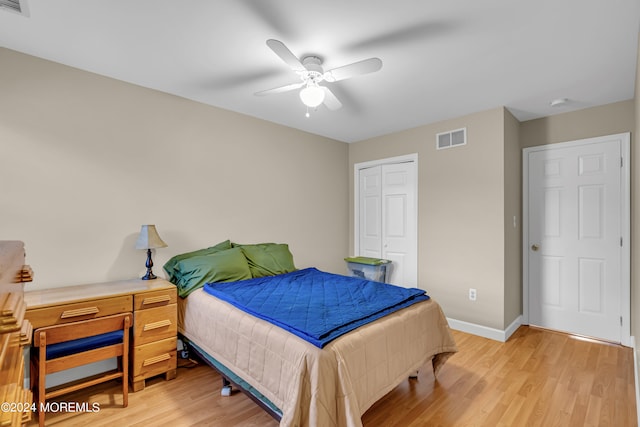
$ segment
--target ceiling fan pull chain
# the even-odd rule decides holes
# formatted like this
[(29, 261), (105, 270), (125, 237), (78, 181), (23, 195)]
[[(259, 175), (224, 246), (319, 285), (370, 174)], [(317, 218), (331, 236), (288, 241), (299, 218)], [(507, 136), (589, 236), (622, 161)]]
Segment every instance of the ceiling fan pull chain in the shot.
[(309, 118), (310, 117), (309, 108), (310, 107), (306, 106), (306, 112), (305, 117)]

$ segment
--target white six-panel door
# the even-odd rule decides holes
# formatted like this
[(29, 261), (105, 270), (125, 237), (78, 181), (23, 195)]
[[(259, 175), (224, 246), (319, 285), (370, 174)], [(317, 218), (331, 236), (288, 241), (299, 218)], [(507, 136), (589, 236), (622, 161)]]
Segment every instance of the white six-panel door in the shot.
[(529, 228), (525, 234), (526, 280), (528, 284), (528, 312), (530, 324), (577, 334), (621, 342), (622, 321), (624, 312), (624, 285), (623, 254), (624, 214), (622, 144), (619, 136), (586, 140), (582, 143), (565, 144), (525, 153), (527, 175), (525, 193)]
[(416, 161), (399, 161), (359, 168), (357, 172), (358, 189), (356, 226), (358, 231), (356, 250), (358, 255), (391, 260), (392, 264), (388, 270), (387, 282), (406, 287), (417, 287), (417, 192)]

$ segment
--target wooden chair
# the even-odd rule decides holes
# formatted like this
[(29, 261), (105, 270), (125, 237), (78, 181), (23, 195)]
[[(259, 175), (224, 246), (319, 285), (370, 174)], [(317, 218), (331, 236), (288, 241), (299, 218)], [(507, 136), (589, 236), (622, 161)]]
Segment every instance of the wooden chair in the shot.
[[(31, 376), (32, 386), (37, 381), (36, 401), (39, 414), (39, 426), (43, 427), (45, 414), (43, 410), (46, 400), (58, 396), (113, 379), (122, 378), (123, 408), (128, 406), (128, 378), (129, 332), (132, 322), (132, 313), (125, 313), (111, 316), (40, 328), (34, 332), (34, 346), (38, 351), (32, 351)], [(45, 375), (115, 357), (120, 357), (117, 369), (79, 382), (73, 382), (47, 391), (45, 387)]]

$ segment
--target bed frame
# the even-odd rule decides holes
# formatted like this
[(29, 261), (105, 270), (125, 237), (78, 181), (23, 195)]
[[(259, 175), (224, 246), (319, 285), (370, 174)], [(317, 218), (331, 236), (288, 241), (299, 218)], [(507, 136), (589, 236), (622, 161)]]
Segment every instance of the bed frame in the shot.
[(187, 347), (189, 352), (195, 353), (201, 360), (220, 374), (222, 381), (221, 396), (231, 396), (232, 388), (236, 388), (246, 395), (270, 415), (277, 421), (281, 420), (282, 414), (278, 408), (260, 393), (222, 364), (185, 337), (180, 335), (180, 338)]
[[(214, 297), (206, 296), (200, 288), (179, 303), (179, 332), (189, 350), (222, 376), (222, 396), (230, 395), (233, 387), (242, 391), (273, 418), (281, 423), (302, 422), (313, 419), (319, 422), (336, 422), (356, 426), (363, 412), (404, 380), (415, 376), (416, 370), (429, 363), (436, 374), (445, 361), (457, 350), (440, 306), (435, 301), (426, 301), (363, 326), (332, 342), (326, 353), (281, 329), (242, 311)], [(380, 357), (388, 361), (388, 372), (367, 381), (369, 371), (373, 373)], [(368, 354), (376, 356), (363, 365), (359, 360)], [(265, 363), (265, 354), (273, 352), (269, 360), (270, 368)], [(324, 392), (312, 392), (317, 387), (330, 387)], [(332, 405), (334, 392), (339, 401)], [(423, 326), (427, 321), (428, 333)]]
[[(180, 334), (180, 338), (189, 351), (187, 352), (192, 352), (202, 361), (217, 372), (221, 376), (222, 380), (221, 395), (226, 397), (231, 395), (233, 387), (237, 389), (247, 396), (277, 421), (281, 420), (282, 416), (281, 412), (266, 398), (234, 373), (197, 346), (185, 337)], [(408, 380), (417, 380), (419, 371), (416, 371), (408, 376)]]

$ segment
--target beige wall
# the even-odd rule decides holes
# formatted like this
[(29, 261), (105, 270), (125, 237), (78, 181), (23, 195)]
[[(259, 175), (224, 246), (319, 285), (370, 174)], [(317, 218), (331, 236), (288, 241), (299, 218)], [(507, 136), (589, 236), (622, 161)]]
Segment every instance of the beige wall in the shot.
[(634, 112), (634, 100), (628, 100), (602, 106), (584, 109), (573, 112), (559, 114), (539, 119), (522, 122), (520, 126), (520, 139), (523, 148), (540, 145), (563, 142), (633, 131), (635, 121)]
[(519, 137), (519, 128), (520, 124), (508, 110), (504, 109), (504, 269), (504, 324), (505, 328), (515, 321), (522, 313), (522, 188), (522, 152)]
[(145, 254), (132, 248), (141, 224), (154, 223), (169, 247), (156, 250), (154, 272), (161, 273), (164, 262), (174, 254), (208, 246), (228, 238), (240, 242), (276, 241), (289, 243), (298, 267), (315, 266), (330, 271), (343, 272), (348, 240), (347, 144), (92, 74), (0, 48), (0, 61), (3, 77), (0, 81), (0, 238), (24, 240), (28, 259), (34, 270), (36, 280), (29, 288), (55, 286), (136, 277), (144, 272)]
[[(353, 184), (354, 164), (374, 160), (414, 153), (418, 153), (418, 180), (419, 194), (418, 245), (419, 285), (441, 304), (448, 317), (503, 330), (505, 326), (505, 312), (495, 307), (503, 307), (505, 296), (505, 240), (504, 163), (504, 127), (505, 113), (503, 107), (400, 132), (349, 145), (349, 185), (350, 239), (349, 248), (353, 252)], [(467, 127), (468, 145), (444, 150), (436, 150), (435, 134), (456, 129)], [(477, 288), (477, 301), (471, 302), (468, 298), (468, 288)], [(509, 313), (518, 310), (510, 308)]]

